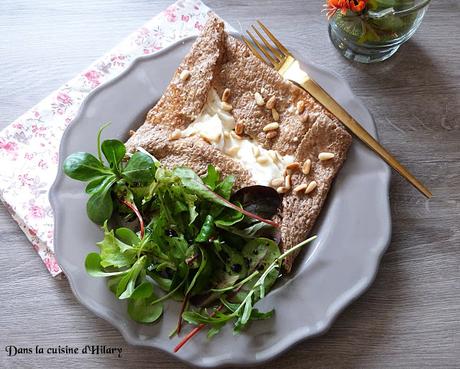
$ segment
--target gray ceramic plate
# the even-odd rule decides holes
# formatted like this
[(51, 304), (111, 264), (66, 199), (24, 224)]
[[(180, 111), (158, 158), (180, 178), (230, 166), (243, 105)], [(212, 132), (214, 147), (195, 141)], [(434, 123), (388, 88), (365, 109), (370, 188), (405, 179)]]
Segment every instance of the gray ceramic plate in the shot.
[[(270, 320), (253, 323), (249, 329), (240, 335), (234, 336), (229, 327), (209, 341), (203, 333), (195, 337), (175, 355), (180, 359), (199, 366), (210, 367), (225, 364), (254, 364), (272, 358), (300, 340), (324, 332), (344, 307), (361, 294), (373, 281), (380, 259), (390, 240), (391, 226), (388, 195), (390, 172), (386, 165), (355, 139), (344, 167), (337, 178), (314, 231), (319, 238), (299, 257), (295, 271), (281, 282), (260, 304), (262, 311), (276, 307), (275, 317)], [(86, 197), (82, 183), (68, 179), (60, 169), (50, 194), (55, 216), (55, 247), (58, 261), (68, 278), (72, 289), (78, 300), (90, 310), (116, 327), (130, 344), (148, 346), (170, 352), (180, 339), (167, 337), (177, 322), (179, 303), (166, 303), (164, 317), (154, 325), (141, 325), (129, 320), (125, 304), (116, 299), (107, 288), (104, 280), (90, 277), (85, 273), (84, 262), (86, 254), (97, 250), (95, 243), (102, 238), (102, 231), (88, 220), (85, 209)], [(122, 75), (97, 89), (86, 98), (77, 117), (63, 135), (60, 153), (60, 168), (65, 157), (76, 151), (96, 152), (96, 133), (101, 123), (112, 122), (102, 135), (106, 138), (126, 139), (128, 130), (137, 128), (142, 122), (146, 112), (160, 97), (180, 62), (190, 48), (194, 38), (190, 38), (151, 56), (139, 58)], [(375, 136), (375, 126), (369, 112), (353, 94), (347, 84), (336, 75), (307, 63), (305, 69), (316, 80)]]

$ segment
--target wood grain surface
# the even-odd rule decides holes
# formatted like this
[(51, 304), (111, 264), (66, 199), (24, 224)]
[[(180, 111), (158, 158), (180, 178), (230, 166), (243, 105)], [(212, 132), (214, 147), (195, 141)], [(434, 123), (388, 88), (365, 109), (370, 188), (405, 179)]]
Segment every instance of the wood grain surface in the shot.
[[(368, 291), (344, 311), (326, 334), (300, 343), (278, 358), (262, 366), (266, 368), (460, 368), (460, 111), (460, 4), (458, 0), (434, 1), (417, 33), (391, 60), (375, 65), (361, 65), (349, 62), (340, 56), (329, 42), (325, 17), (320, 12), (323, 1), (208, 0), (207, 4), (238, 29), (244, 29), (257, 18), (263, 19), (283, 41), (298, 54), (342, 75), (369, 108), (375, 118), (381, 142), (433, 191), (434, 197), (428, 201), (397, 175), (393, 175), (390, 192), (393, 222), (392, 242), (382, 261), (376, 280)], [(128, 346), (116, 330), (78, 304), (65, 280), (51, 278), (28, 241), (5, 209), (0, 207), (0, 309), (0, 368), (183, 368), (187, 366), (166, 354), (155, 350)], [(0, 0), (0, 128), (4, 127), (117, 43), (122, 38), (168, 5), (169, 1), (147, 0), (60, 0)], [(8, 357), (4, 349), (5, 345), (36, 346), (81, 346), (89, 344), (123, 347), (123, 356), (22, 355)]]

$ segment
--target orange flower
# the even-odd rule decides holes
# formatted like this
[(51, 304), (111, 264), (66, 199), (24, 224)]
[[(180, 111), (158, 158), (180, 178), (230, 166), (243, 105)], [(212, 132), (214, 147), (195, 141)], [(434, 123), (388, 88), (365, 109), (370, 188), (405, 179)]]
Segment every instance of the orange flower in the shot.
[(366, 6), (368, 0), (327, 0), (325, 6), (327, 13), (327, 18), (331, 18), (339, 9), (344, 16), (346, 14), (347, 10), (351, 10), (353, 12), (361, 12)]

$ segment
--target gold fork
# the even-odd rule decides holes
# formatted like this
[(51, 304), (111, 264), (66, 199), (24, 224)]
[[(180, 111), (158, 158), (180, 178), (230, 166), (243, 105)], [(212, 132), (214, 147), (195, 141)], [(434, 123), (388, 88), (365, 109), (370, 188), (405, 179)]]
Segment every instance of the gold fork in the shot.
[(272, 45), (256, 27), (252, 26), (252, 28), (262, 41), (265, 46), (265, 48), (250, 31), (246, 31), (250, 37), (262, 54), (242, 35), (242, 39), (255, 55), (257, 57), (264, 62), (274, 67), (283, 77), (292, 81), (299, 85), (311, 95), (328, 110), (352, 132), (356, 136), (370, 148), (375, 152), (389, 165), (408, 181), (417, 189), (428, 198), (432, 198), (432, 193), (384, 148), (348, 113), (301, 68), (300, 64), (287, 49), (269, 30), (262, 22), (257, 21), (260, 27), (275, 45)]

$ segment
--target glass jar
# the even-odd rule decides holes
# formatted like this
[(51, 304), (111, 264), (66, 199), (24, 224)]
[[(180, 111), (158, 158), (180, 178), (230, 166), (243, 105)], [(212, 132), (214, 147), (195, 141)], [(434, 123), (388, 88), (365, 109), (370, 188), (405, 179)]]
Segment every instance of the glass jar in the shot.
[(404, 42), (408, 40), (415, 32), (419, 26), (431, 0), (368, 0), (366, 9), (359, 14), (348, 11), (344, 14), (338, 10), (330, 19), (329, 26), (329, 36), (335, 47), (348, 59), (363, 63), (372, 63), (385, 60), (392, 56)]

